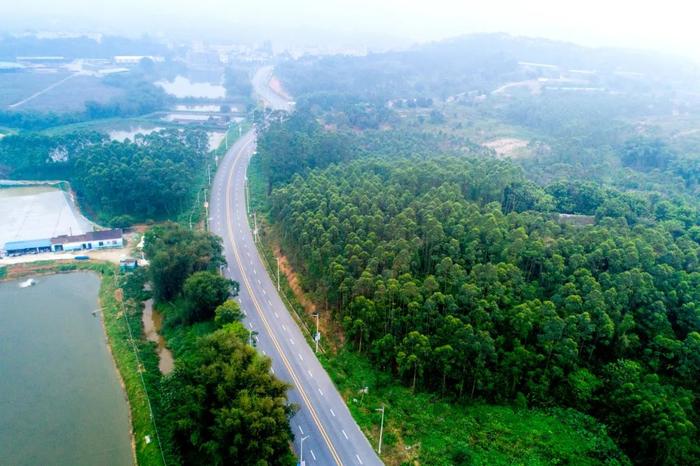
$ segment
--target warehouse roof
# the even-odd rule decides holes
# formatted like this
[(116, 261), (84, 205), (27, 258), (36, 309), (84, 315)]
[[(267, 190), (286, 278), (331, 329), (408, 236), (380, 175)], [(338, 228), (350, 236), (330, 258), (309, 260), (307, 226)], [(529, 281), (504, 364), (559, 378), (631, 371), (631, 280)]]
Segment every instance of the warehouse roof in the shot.
[(42, 248), (51, 248), (51, 240), (47, 239), (39, 239), (37, 240), (11, 241), (6, 243), (4, 249), (7, 251), (12, 251), (29, 249)]
[(50, 240), (51, 244), (60, 244), (89, 241), (110, 240), (118, 239), (122, 238), (122, 229), (113, 229), (111, 230), (105, 230), (89, 232), (79, 235), (70, 236), (66, 235), (55, 237)]

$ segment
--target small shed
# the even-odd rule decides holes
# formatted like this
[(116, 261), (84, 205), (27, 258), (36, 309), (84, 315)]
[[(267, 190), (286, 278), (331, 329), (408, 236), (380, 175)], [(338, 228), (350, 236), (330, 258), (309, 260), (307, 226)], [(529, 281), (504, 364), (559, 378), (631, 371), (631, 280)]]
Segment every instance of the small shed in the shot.
[(120, 259), (120, 270), (123, 272), (136, 269), (138, 266), (138, 260), (134, 258), (124, 258)]

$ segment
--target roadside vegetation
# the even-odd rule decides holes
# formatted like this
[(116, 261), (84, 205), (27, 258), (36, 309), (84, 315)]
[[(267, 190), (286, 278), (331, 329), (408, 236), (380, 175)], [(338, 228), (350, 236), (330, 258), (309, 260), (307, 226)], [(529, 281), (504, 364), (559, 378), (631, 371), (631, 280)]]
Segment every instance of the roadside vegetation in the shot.
[[(251, 163), (250, 183), (263, 183), (264, 188), (251, 186), (252, 195), (270, 194), (263, 200), (253, 198), (252, 205), (266, 210), (280, 247), (298, 274), (300, 283), (319, 309), (328, 315), (340, 337), (340, 355), (351, 354), (353, 358), (329, 355), (329, 368), (339, 386), (367, 362), (395, 385), (402, 381), (405, 406), (426, 395), (457, 406), (514, 406), (514, 414), (528, 406), (543, 416), (553, 415), (582, 423), (577, 430), (612, 438), (626, 453), (622, 454), (608, 439), (587, 453), (568, 449), (573, 458), (583, 455), (592, 461), (649, 464), (690, 464), (697, 460), (697, 358), (700, 336), (693, 282), (697, 276), (699, 205), (696, 199), (692, 158), (679, 155), (661, 141), (645, 138), (629, 139), (615, 151), (604, 151), (607, 166), (624, 175), (611, 184), (589, 176), (584, 182), (551, 177), (553, 167), (540, 160), (522, 164), (494, 159), (468, 145), (448, 156), (435, 144), (431, 153), (368, 148), (369, 130), (350, 140), (342, 130), (321, 130), (314, 114), (300, 112), (282, 123), (273, 123), (260, 139), (258, 160)], [(420, 430), (408, 414), (400, 424), (407, 439)], [(565, 454), (564, 442), (557, 448), (540, 450), (550, 463)], [(464, 441), (470, 457), (483, 455), (478, 445)], [(588, 216), (584, 227), (559, 215)], [(570, 152), (569, 167), (577, 167), (580, 152)], [(427, 449), (411, 457), (429, 463)], [(384, 130), (386, 146), (392, 146), (391, 130)], [(335, 360), (344, 360), (349, 367), (332, 367)], [(442, 138), (448, 149), (456, 139)], [(420, 441), (430, 445), (428, 430)], [(683, 182), (662, 182), (662, 176)], [(354, 391), (363, 387), (354, 379)], [(628, 189), (634, 178), (637, 190)], [(416, 414), (415, 423), (426, 421)]]
[(189, 230), (172, 222), (153, 227), (145, 235), (145, 252), (150, 261), (148, 273), (158, 308), (165, 318), (164, 333), (175, 356), (176, 364), (174, 372), (162, 379), (160, 386), (161, 423), (168, 464), (202, 465), (243, 463), (292, 465), (295, 461), (289, 446), (293, 437), (288, 421), (296, 409), (286, 401), (287, 385), (279, 380), (270, 372), (271, 362), (250, 346), (249, 333), (240, 322), (243, 315), (238, 302), (232, 299), (238, 294), (238, 283), (229, 281), (218, 274), (223, 262), (221, 240), (207, 233)]

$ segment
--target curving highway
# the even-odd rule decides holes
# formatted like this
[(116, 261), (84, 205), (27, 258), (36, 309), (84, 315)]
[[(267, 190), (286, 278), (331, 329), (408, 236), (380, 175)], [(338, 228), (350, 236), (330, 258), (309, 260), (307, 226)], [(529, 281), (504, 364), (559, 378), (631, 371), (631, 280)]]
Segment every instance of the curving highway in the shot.
[[(381, 465), (382, 463), (352, 417), (346, 405), (277, 293), (276, 285), (269, 276), (258, 253), (247, 217), (245, 192), (246, 172), (250, 158), (255, 150), (255, 133), (251, 130), (238, 140), (221, 161), (211, 190), (209, 223), (211, 231), (223, 238), (224, 250), (228, 265), (225, 275), (240, 283), (239, 301), (246, 315), (244, 322), (248, 328), (257, 333), (257, 349), (272, 359), (272, 369), (279, 378), (289, 382), (293, 387), (289, 392), (289, 400), (299, 406), (299, 411), (290, 421), (295, 438), (294, 448), (301, 461), (301, 439), (303, 439), (303, 460), (306, 465)], [(292, 106), (284, 100), (280, 106), (281, 97), (266, 87), (272, 69), (262, 69), (254, 78), (253, 83), (260, 96), (273, 108), (287, 110)]]

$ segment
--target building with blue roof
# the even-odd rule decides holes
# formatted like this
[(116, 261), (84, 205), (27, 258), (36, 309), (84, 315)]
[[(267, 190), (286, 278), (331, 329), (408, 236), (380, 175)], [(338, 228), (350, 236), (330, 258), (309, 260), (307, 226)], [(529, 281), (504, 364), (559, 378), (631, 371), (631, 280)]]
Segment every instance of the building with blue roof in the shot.
[(14, 256), (26, 254), (33, 254), (51, 251), (51, 239), (38, 239), (36, 240), (12, 241), (5, 243), (4, 249), (7, 256)]

